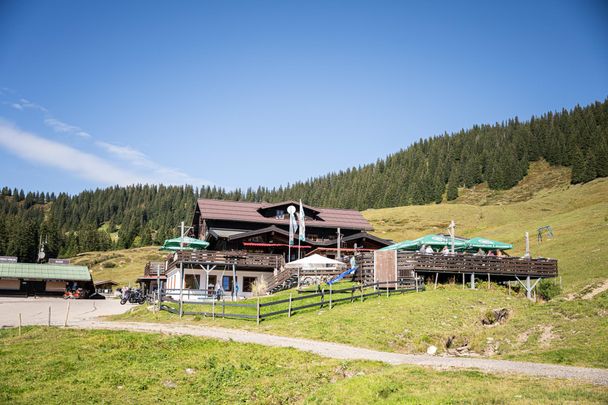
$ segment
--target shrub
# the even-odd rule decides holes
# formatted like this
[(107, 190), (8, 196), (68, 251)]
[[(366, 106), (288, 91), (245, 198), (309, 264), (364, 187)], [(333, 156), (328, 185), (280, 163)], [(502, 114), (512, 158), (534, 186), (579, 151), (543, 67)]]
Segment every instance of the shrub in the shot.
[(537, 294), (544, 300), (548, 301), (558, 296), (561, 292), (561, 288), (558, 284), (551, 280), (542, 279), (537, 286)]
[(267, 292), (267, 283), (263, 278), (259, 278), (258, 280), (253, 283), (252, 284), (252, 292), (254, 297), (262, 296), (266, 294)]
[(103, 263), (102, 262), (102, 267), (105, 268), (115, 268), (117, 266), (115, 262), (108, 261)]

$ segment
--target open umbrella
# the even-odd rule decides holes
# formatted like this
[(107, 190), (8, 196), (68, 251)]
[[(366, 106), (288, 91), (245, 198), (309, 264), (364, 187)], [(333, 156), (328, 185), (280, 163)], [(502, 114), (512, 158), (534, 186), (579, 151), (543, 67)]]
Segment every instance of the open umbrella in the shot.
[(166, 240), (160, 250), (170, 251), (185, 250), (204, 250), (209, 246), (209, 242), (189, 237), (175, 238)]
[[(393, 245), (391, 245), (381, 249), (382, 250), (408, 250), (413, 251), (418, 249), (423, 245), (435, 247), (441, 247), (446, 246), (451, 247), (451, 240), (450, 236), (438, 234), (429, 234), (413, 240), (406, 240)], [(454, 238), (454, 246), (455, 250), (464, 250), (467, 246), (466, 241), (460, 238)]]
[[(451, 237), (449, 236), (438, 234), (429, 234), (431, 235), (426, 235), (414, 240), (417, 244), (419, 246), (425, 245), (435, 247), (441, 247), (446, 246), (451, 247)], [(454, 238), (454, 248), (457, 250), (462, 250), (467, 246), (465, 241), (459, 238)]]
[(405, 240), (385, 247), (378, 249), (382, 251), (391, 250), (415, 250), (418, 248), (418, 244), (416, 242), (409, 240)]
[(493, 250), (497, 249), (500, 250), (505, 250), (512, 249), (514, 245), (485, 238), (479, 237), (474, 237), (476, 238), (469, 239), (467, 243), (467, 250), (479, 250), (477, 249)]

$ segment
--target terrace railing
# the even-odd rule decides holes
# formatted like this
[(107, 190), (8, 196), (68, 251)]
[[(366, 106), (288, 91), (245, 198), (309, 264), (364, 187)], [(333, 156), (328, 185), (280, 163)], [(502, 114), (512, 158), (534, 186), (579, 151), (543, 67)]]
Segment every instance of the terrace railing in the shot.
[[(414, 277), (414, 273), (432, 273), (465, 274), (478, 273), (499, 276), (526, 276), (547, 278), (558, 276), (558, 265), (556, 259), (540, 258), (533, 259), (529, 258), (502, 256), (478, 256), (471, 254), (460, 253), (444, 255), (440, 253), (431, 254), (416, 252), (398, 251), (397, 256), (397, 267), (399, 278), (409, 278)], [(370, 282), (374, 280), (374, 252), (367, 252), (359, 255), (357, 259), (360, 266), (360, 270), (357, 275), (357, 279), (361, 282)]]
[(170, 269), (176, 267), (180, 262), (192, 264), (221, 264), (230, 265), (234, 264), (238, 267), (261, 268), (271, 268), (280, 269), (284, 264), (284, 259), (282, 255), (276, 254), (253, 253), (241, 251), (211, 251), (204, 250), (200, 251), (178, 251), (170, 257), (168, 268)]
[(453, 273), (478, 273), (495, 275), (512, 276), (556, 277), (558, 273), (557, 259), (536, 258), (538, 259), (503, 256), (479, 256), (459, 253), (452, 255), (435, 254), (411, 253), (400, 252), (398, 256), (398, 270), (411, 270), (418, 272)]

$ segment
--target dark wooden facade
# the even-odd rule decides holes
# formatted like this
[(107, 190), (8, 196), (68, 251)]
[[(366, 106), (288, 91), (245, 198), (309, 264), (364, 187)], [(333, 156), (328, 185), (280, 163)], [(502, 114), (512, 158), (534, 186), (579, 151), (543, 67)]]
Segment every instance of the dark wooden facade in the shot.
[[(286, 209), (291, 205), (299, 209), (299, 204), (294, 201), (270, 204), (202, 199), (197, 202), (192, 225), (193, 236), (210, 242), (210, 250), (231, 250), (282, 255), (286, 261), (291, 261), (287, 256), (289, 251), (289, 216)], [(303, 257), (320, 247), (323, 254), (335, 257), (338, 240), (338, 228), (340, 232), (340, 247), (344, 254), (355, 249), (377, 249), (389, 245), (393, 242), (368, 234), (373, 228), (357, 210), (318, 208), (303, 205), (306, 227), (305, 240), (298, 242), (298, 233), (291, 248), (291, 260), (297, 259), (299, 246), (299, 256)]]

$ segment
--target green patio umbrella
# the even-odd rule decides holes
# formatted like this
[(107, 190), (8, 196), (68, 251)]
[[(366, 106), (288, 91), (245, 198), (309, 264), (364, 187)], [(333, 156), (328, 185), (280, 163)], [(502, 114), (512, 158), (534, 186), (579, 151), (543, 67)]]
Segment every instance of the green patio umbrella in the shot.
[(406, 240), (387, 246), (380, 249), (378, 249), (384, 251), (387, 250), (413, 250), (417, 249), (418, 245), (414, 242), (410, 240)]
[(480, 237), (476, 237), (471, 239), (467, 243), (467, 250), (479, 250), (477, 249), (493, 250), (497, 249), (501, 250), (505, 250), (512, 249), (514, 245), (485, 238)]
[[(448, 235), (434, 234), (430, 234), (421, 237), (413, 241), (419, 246), (425, 245), (437, 248), (438, 247), (448, 246), (448, 248), (451, 248), (451, 237)], [(458, 238), (454, 238), (454, 246), (455, 250), (461, 250), (465, 249), (467, 245), (465, 240)]]
[(181, 238), (175, 238), (166, 240), (160, 250), (176, 251), (179, 250), (204, 250), (209, 246), (209, 242), (189, 237), (185, 237)]
[[(449, 236), (438, 234), (429, 234), (413, 240), (406, 240), (383, 248), (380, 250), (406, 250), (413, 251), (419, 249), (423, 245), (431, 246), (436, 248), (446, 246), (451, 249), (451, 239)], [(455, 250), (464, 250), (467, 246), (465, 240), (458, 238), (454, 238), (454, 244)]]

